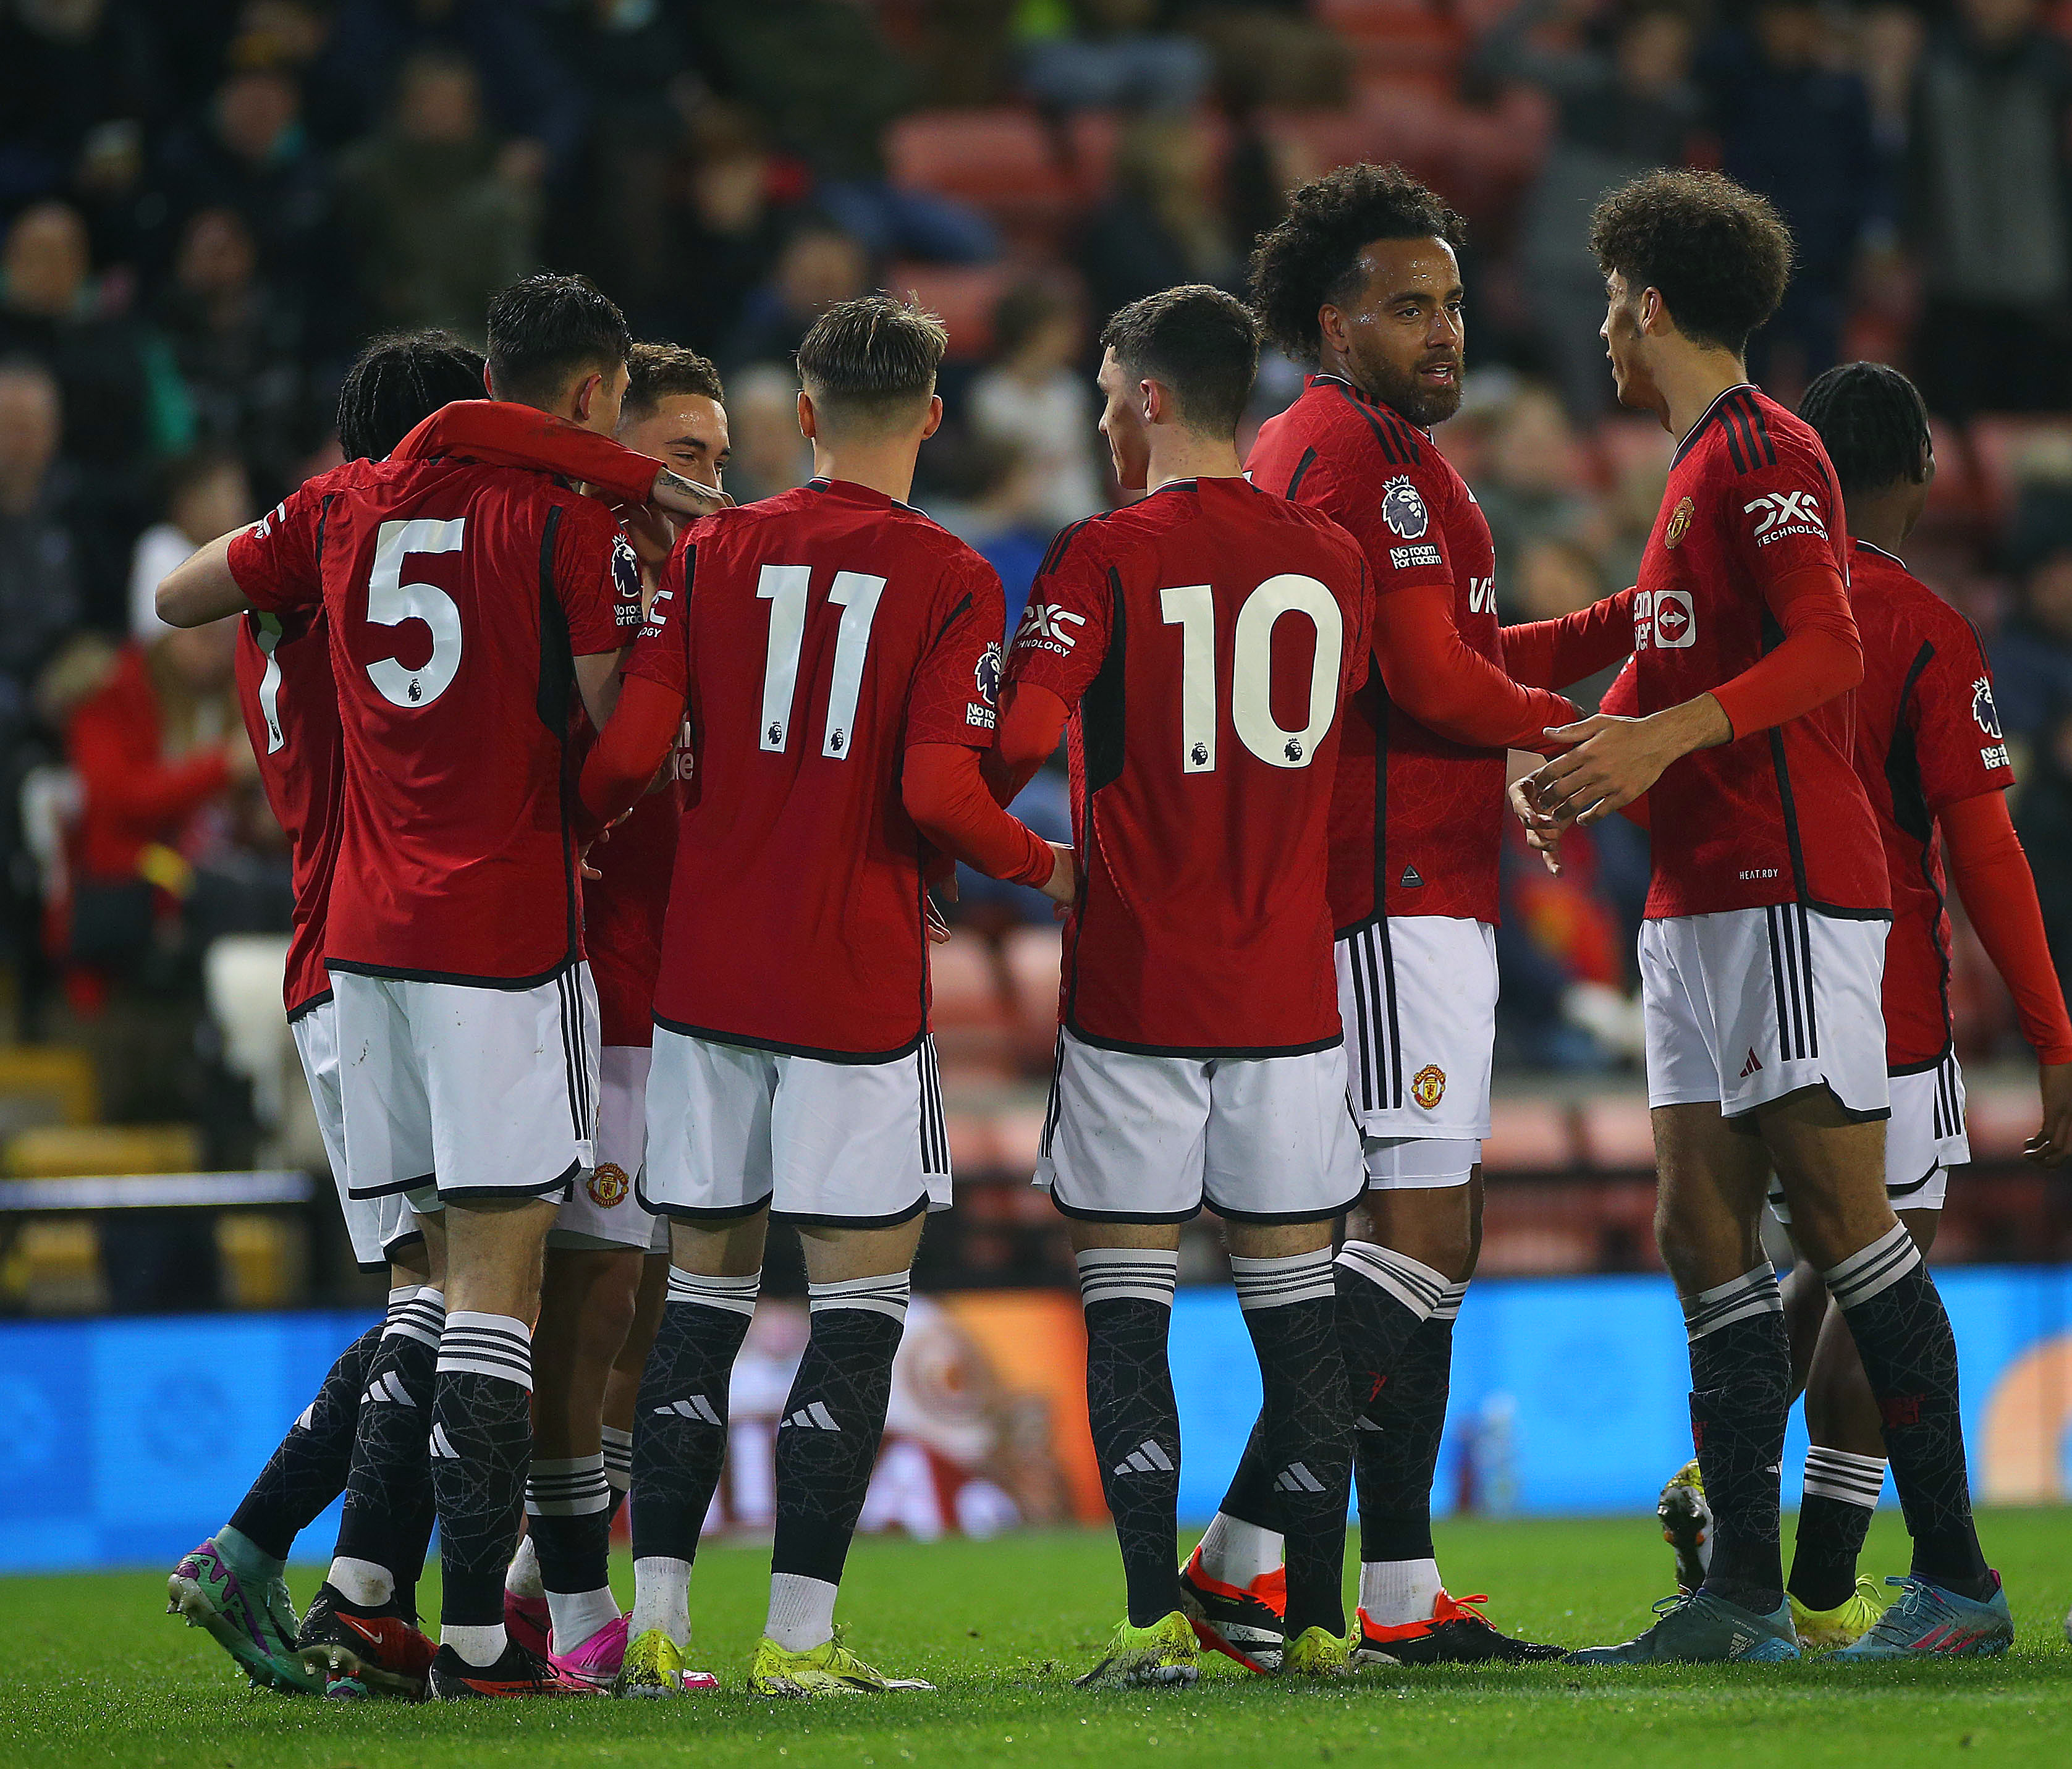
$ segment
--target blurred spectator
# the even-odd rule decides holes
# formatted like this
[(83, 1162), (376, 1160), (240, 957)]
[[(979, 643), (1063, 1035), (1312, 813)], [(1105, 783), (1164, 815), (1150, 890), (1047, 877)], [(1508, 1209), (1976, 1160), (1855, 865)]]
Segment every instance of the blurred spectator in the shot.
[(258, 273), (258, 259), (253, 239), (237, 210), (208, 207), (194, 215), (184, 229), (171, 284), (161, 303), (161, 321), (193, 408), (195, 436), (203, 445), (236, 450), (265, 476), (269, 501), (289, 490), (294, 465), (312, 444), (301, 359), (302, 331), (296, 312)]
[(1044, 505), (1048, 478), (1038, 458), (1010, 440), (982, 436), (948, 440), (949, 447), (929, 450), (931, 477), (940, 492), (931, 495), (927, 507), (937, 521), (982, 556), (1001, 578), (1005, 607), (1003, 639), (1014, 632), (1026, 607), (1034, 577), (1059, 523), (1050, 521)]
[(67, 189), (92, 158), (97, 141), (111, 126), (134, 132), (156, 117), (170, 95), (154, 64), (154, 33), (141, 6), (108, 0), (18, 0), (0, 11), (0, 211)]
[(697, 15), (713, 60), (711, 72), (716, 88), (748, 105), (767, 121), (778, 148), (799, 155), (814, 174), (816, 202), (875, 257), (902, 257), (948, 261), (980, 261), (995, 256), (999, 240), (990, 223), (975, 210), (930, 193), (894, 187), (886, 179), (882, 138), (888, 125), (914, 107), (919, 92), (915, 72), (893, 48), (870, 10), (841, 0), (703, 0)]
[(1685, 14), (1660, 0), (1645, 0), (1617, 18), (1607, 47), (1547, 47), (1538, 39), (1542, 27), (1578, 18), (1578, 0), (1527, 0), (1488, 33), (1477, 56), (1478, 72), (1494, 80), (1523, 82), (1545, 88), (1558, 105), (1556, 137), (1526, 201), (1519, 253), (1544, 355), (1572, 414), (1593, 417), (1610, 407), (1614, 392), (1597, 330), (1605, 314), (1603, 279), (1587, 244), (1588, 219), (1598, 199), (1611, 187), (1655, 166), (1682, 163), (1701, 108), (1690, 78), (1693, 31)]
[(1614, 592), (1637, 583), (1641, 559), (1659, 515), (1666, 486), (1669, 453), (1667, 437), (1663, 437), (1659, 450), (1637, 454), (1619, 467), (1615, 484), (1604, 506), (1603, 538), (1597, 551), (1607, 590)]
[(400, 327), (440, 326), (479, 339), (489, 295), (535, 266), (538, 199), (526, 157), (507, 158), (483, 125), (476, 71), (469, 62), (446, 53), (426, 51), (413, 57), (402, 71), (393, 120), (382, 132), (340, 156), (338, 176), (346, 219), (360, 244), (359, 270), (368, 306), (379, 324)]
[[(1609, 586), (1594, 553), (1576, 540), (1550, 534), (1531, 539), (1522, 548), (1504, 606), (1507, 620), (1524, 621), (1557, 618), (1588, 607), (1606, 594)], [(1593, 712), (1619, 671), (1616, 663), (1563, 691), (1586, 714)]]
[(203, 544), (251, 521), (256, 514), (250, 484), (243, 462), (232, 453), (204, 449), (176, 463), (166, 474), (162, 517), (139, 536), (134, 553), (130, 582), (130, 626), (132, 637), (147, 644), (170, 630), (156, 616), (154, 600), (158, 583)]
[(811, 451), (798, 429), (798, 380), (791, 369), (766, 362), (727, 375), (727, 407), (732, 453), (726, 471), (726, 490), (739, 503), (756, 501), (805, 483), (812, 473)]
[(1701, 68), (1728, 175), (1772, 199), (1792, 229), (1797, 248), (1793, 274), (1779, 311), (1751, 343), (1751, 377), (1784, 400), (1838, 359), (1852, 273), (1860, 248), (1892, 240), (1894, 194), (1886, 187), (1873, 138), (1869, 102), (1862, 80), (1853, 72), (1834, 67), (1830, 25), (1816, 0), (1762, 0), (1748, 28), (1728, 30), (1713, 42)]
[(1585, 487), (1578, 441), (1560, 401), (1546, 387), (1523, 383), (1496, 421), (1485, 471), (1477, 482), (1476, 495), (1492, 531), (1500, 605), (1508, 610), (1515, 575), (1524, 549), (1534, 540), (1552, 537), (1573, 541), (1594, 537), (1597, 512)]
[(1088, 220), (1080, 244), (1080, 261), (1096, 326), (1132, 300), (1179, 283), (1206, 282), (1235, 289), (1241, 281), (1244, 267), (1220, 203), (1215, 142), (1206, 126), (1194, 117), (1144, 118), (1132, 125), (1116, 149), (1112, 194)]
[(2056, 969), (2061, 978), (2072, 978), (2072, 714), (2062, 712), (2057, 721), (2041, 734), (2017, 798), (2017, 823), (2036, 881), (2047, 936)]
[(67, 455), (84, 466), (122, 472), (185, 449), (191, 436), (191, 416), (175, 368), (161, 340), (125, 314), (102, 311), (90, 276), (87, 231), (77, 211), (53, 201), (32, 206), (17, 216), (0, 249), (0, 358), (27, 354), (46, 363), (62, 388)]
[[(1992, 648), (1995, 700), (2003, 730), (2011, 742), (2024, 749), (2047, 745), (2058, 726), (2072, 716), (2072, 523), (2054, 536), (2039, 532), (2030, 544), (2029, 561), (2021, 585), (2017, 611), (1996, 636)], [(2060, 507), (2061, 520), (2072, 513)]]
[(810, 221), (800, 226), (784, 244), (767, 282), (749, 293), (742, 305), (739, 322), (721, 355), (726, 366), (758, 362), (789, 362), (815, 318), (828, 306), (866, 293), (870, 285), (870, 264), (862, 245), (850, 234), (824, 221)]
[(980, 108), (1002, 102), (1013, 94), (1018, 68), (1018, 20), (1023, 10), (1020, 0), (924, 0), (909, 47), (925, 102), (932, 108)]
[(1083, 363), (1084, 331), (1076, 302), (1051, 284), (1032, 280), (1016, 285), (1004, 294), (993, 314), (996, 360), (974, 380), (968, 395), (971, 424), (977, 436), (1018, 448), (1037, 478), (1038, 492), (1030, 515), (1053, 531), (1106, 506), (1096, 458), (1097, 412)]
[[(84, 601), (80, 550), (74, 525), (73, 476), (60, 462), (61, 406), (58, 384), (45, 368), (32, 361), (0, 362), (0, 761), (5, 761), (32, 720), (31, 692), (39, 671), (81, 619)], [(0, 808), (0, 820), (12, 825), (10, 806)]]
[(1211, 59), (1207, 46), (1197, 38), (1159, 29), (1160, 0), (1054, 0), (1054, 3), (1023, 8), (1020, 17), (1026, 46), (1023, 78), (1027, 93), (1039, 103), (1061, 111), (1079, 109), (1186, 109), (1199, 101), (1211, 78)]
[(2072, 50), (2041, 24), (2037, 0), (1961, 0), (1956, 18), (1934, 35), (1922, 59), (1918, 82), (1910, 170), (1911, 220), (1929, 300), (1915, 344), (1922, 389), (1933, 409), (1959, 417), (1981, 409), (2037, 409), (2062, 405), (2072, 394)]
[(229, 209), (239, 215), (260, 256), (261, 272), (292, 306), (309, 310), (328, 342), (339, 339), (348, 329), (350, 286), (339, 287), (329, 173), (310, 146), (300, 120), (301, 94), (296, 81), (285, 72), (262, 66), (233, 73), (218, 88), (207, 108), (205, 125), (191, 125), (172, 136), (162, 154), (160, 178), (171, 224), (183, 230), (201, 210)]

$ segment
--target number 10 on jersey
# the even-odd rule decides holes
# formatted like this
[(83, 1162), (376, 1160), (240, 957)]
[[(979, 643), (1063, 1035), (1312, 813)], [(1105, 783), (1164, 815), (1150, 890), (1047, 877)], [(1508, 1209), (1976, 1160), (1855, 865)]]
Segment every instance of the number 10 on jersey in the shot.
[[(1336, 714), (1343, 643), (1343, 617), (1335, 596), (1318, 579), (1297, 573), (1281, 573), (1264, 581), (1245, 599), (1239, 611), (1232, 639), (1231, 710), (1233, 725), (1241, 742), (1253, 756), (1277, 769), (1306, 767)], [(1215, 597), (1211, 585), (1166, 588), (1160, 592), (1164, 624), (1182, 627), (1182, 765), (1184, 774), (1210, 772), (1216, 770), (1219, 720)], [(1278, 724), (1272, 707), (1272, 651), (1279, 619), (1290, 613), (1306, 617), (1316, 630), (1305, 724), (1293, 731)]]

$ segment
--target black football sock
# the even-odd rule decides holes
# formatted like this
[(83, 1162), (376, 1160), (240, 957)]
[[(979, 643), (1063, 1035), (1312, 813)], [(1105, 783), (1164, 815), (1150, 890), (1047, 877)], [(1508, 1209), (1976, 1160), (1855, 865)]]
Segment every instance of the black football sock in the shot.
[(831, 1626), (833, 1599), (874, 1465), (889, 1406), (894, 1359), (901, 1339), (911, 1295), (911, 1276), (905, 1271), (808, 1286), (808, 1341), (778, 1422), (775, 1458), (775, 1521), (771, 1561), (774, 1611), (780, 1589), (790, 1594), (800, 1614), (776, 1625), (802, 1631), (783, 1643), (799, 1651), (821, 1642), (810, 1638), (820, 1625)]
[(609, 1532), (611, 1496), (602, 1451), (564, 1459), (533, 1458), (527, 1473), (524, 1496), (527, 1534), (532, 1540), (550, 1611), (555, 1651), (569, 1651), (619, 1614), (609, 1589)]
[(1917, 1575), (1976, 1600), (1989, 1598), (1996, 1586), (1977, 1541), (1971, 1504), (1959, 1410), (1957, 1352), (1947, 1311), (1921, 1254), (1903, 1225), (1896, 1223), (1885, 1235), (1822, 1274), (1849, 1327), (1880, 1410), (1893, 1475), (1914, 1545), (1913, 1570)]
[(502, 1652), (504, 1577), (517, 1537), (532, 1439), (530, 1338), (526, 1323), (514, 1317), (456, 1310), (448, 1315), (438, 1358), (430, 1455), (442, 1547), (442, 1627), (469, 1630), (471, 1663), (490, 1664)]
[(1885, 1459), (1812, 1446), (1806, 1458), (1803, 1499), (1796, 1531), (1794, 1554), (1786, 1589), (1806, 1607), (1817, 1611), (1832, 1610), (1848, 1600), (1855, 1588), (1859, 1558), (1883, 1487)]
[(1167, 1348), (1177, 1274), (1178, 1252), (1157, 1250), (1092, 1249), (1076, 1255), (1087, 1334), (1087, 1391), (1092, 1434), (1107, 1501), (1116, 1526), (1125, 1575), (1128, 1621), (1137, 1627), (1150, 1626), (1181, 1607), (1176, 1554), (1180, 1437)]
[(635, 1559), (694, 1560), (707, 1510), (722, 1477), (726, 1450), (730, 1375), (754, 1315), (761, 1273), (742, 1278), (701, 1276), (671, 1268), (667, 1301), (640, 1382), (632, 1447), (631, 1528)]
[(334, 1362), (314, 1399), (294, 1422), (230, 1519), (230, 1525), (272, 1561), (284, 1562), (296, 1537), (343, 1488), (351, 1463), (357, 1412), (368, 1368), (382, 1336), (384, 1323), (376, 1323), (352, 1342)]
[(435, 1368), (446, 1312), (442, 1292), (422, 1286), (390, 1310), (360, 1400), (341, 1522), (330, 1582), (343, 1596), (367, 1607), (394, 1600), (411, 1614), (432, 1523), (433, 1507), (428, 1448)]
[(1383, 1422), (1400, 1421), (1405, 1358), (1448, 1294), (1448, 1282), (1442, 1273), (1397, 1251), (1374, 1243), (1349, 1242), (1339, 1250), (1336, 1262), (1337, 1315), (1355, 1430), (1354, 1447), (1363, 1563), (1397, 1557), (1384, 1552), (1388, 1522), (1408, 1480), (1404, 1471), (1412, 1447)]
[(1753, 1612), (1768, 1616), (1782, 1603), (1779, 1483), (1790, 1381), (1790, 1353), (1775, 1270), (1766, 1262), (1740, 1277), (1684, 1300), (1693, 1385), (1690, 1402), (1693, 1438), (1714, 1525), (1712, 1557), (1704, 1590)]
[(1355, 1448), (1361, 1458), (1360, 1557), (1363, 1567), (1433, 1562), (1430, 1499), (1449, 1399), (1451, 1360), (1455, 1324), (1467, 1284), (1445, 1283), (1431, 1313), (1411, 1332), (1390, 1376), (1360, 1413)]
[(1346, 1632), (1342, 1598), (1345, 1536), (1352, 1455), (1344, 1365), (1336, 1327), (1333, 1254), (1327, 1246), (1309, 1254), (1268, 1258), (1232, 1257), (1231, 1265), (1238, 1299), (1260, 1365), (1264, 1404), (1256, 1431), (1273, 1450), (1272, 1493), (1284, 1543), (1286, 1573), (1285, 1632), (1291, 1640), (1313, 1626), (1338, 1636)]

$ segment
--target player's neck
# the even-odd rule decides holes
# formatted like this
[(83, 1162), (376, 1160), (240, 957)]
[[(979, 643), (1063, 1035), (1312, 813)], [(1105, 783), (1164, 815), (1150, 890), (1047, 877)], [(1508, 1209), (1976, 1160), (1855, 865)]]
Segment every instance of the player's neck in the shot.
[(910, 499), (919, 445), (919, 437), (881, 442), (845, 439), (832, 445), (817, 436), (813, 440), (814, 477), (865, 486), (902, 503)]
[(1903, 482), (1883, 492), (1862, 495), (1849, 500), (1846, 509), (1849, 535), (1897, 558), (1913, 526), (1914, 486)]
[(1233, 438), (1206, 437), (1174, 427), (1159, 425), (1151, 430), (1146, 481), (1147, 492), (1154, 492), (1168, 484), (1186, 479), (1241, 477), (1244, 468)]
[(1679, 445), (1725, 392), (1749, 380), (1744, 360), (1729, 351), (1687, 345), (1660, 353), (1652, 367), (1654, 384), (1662, 403), (1659, 409), (1663, 425)]

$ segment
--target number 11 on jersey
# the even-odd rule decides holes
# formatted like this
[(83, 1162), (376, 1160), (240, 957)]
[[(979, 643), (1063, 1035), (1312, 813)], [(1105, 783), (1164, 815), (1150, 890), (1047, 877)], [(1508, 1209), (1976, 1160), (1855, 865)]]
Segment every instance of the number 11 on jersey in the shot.
[[(787, 745), (802, 652), (812, 568), (800, 565), (764, 565), (759, 573), (758, 597), (771, 603), (761, 714), (760, 749), (782, 753)], [(837, 638), (821, 753), (827, 757), (845, 760), (853, 747), (853, 727), (875, 614), (886, 581), (883, 577), (848, 571), (837, 572), (828, 593), (828, 602), (843, 610)]]

